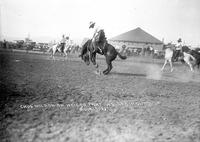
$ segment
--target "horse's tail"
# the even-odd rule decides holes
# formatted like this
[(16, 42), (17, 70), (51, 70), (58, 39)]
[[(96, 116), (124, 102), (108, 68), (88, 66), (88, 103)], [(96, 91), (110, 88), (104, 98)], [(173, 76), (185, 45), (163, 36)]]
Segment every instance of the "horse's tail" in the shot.
[(127, 57), (122, 55), (118, 52), (117, 53), (117, 54), (120, 58), (124, 60), (128, 58)]
[(52, 46), (49, 46), (49, 49), (47, 51), (48, 53), (51, 52), (52, 48)]

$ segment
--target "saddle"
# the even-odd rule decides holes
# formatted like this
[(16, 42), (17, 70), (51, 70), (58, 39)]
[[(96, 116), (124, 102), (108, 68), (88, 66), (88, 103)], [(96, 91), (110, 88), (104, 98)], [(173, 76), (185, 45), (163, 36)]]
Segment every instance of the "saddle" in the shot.
[(173, 55), (173, 61), (176, 62), (178, 61), (178, 59), (182, 60), (183, 58), (183, 52), (182, 52), (179, 50), (174, 50)]
[(65, 44), (64, 46), (61, 42), (60, 44), (58, 44), (57, 48), (60, 52), (64, 52), (64, 48)]

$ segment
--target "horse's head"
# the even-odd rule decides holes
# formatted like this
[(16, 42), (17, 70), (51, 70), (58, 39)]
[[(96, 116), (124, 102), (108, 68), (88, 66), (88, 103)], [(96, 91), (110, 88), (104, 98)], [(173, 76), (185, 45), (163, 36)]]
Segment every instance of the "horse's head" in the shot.
[(190, 52), (191, 49), (187, 46), (182, 46), (182, 52), (186, 52), (186, 53)]
[(91, 40), (87, 40), (83, 45), (82, 48), (80, 57), (81, 55), (81, 57), (88, 52), (88, 47), (90, 46), (91, 42)]
[(91, 43), (91, 40), (88, 40), (82, 47), (81, 55), (80, 56), (84, 62), (88, 65), (90, 64), (90, 61), (89, 55), (88, 51), (89, 53), (88, 49)]
[(169, 44), (164, 44), (162, 49), (164, 50), (171, 47), (171, 45)]
[(105, 42), (106, 40), (105, 34), (103, 29), (99, 30), (97, 35), (95, 39), (96, 42), (100, 44)]
[(170, 43), (166, 44), (164, 44), (162, 49), (165, 50), (168, 48), (171, 48), (169, 49), (173, 50), (175, 49), (175, 45)]
[(162, 48), (162, 50), (165, 50), (167, 45), (164, 44)]

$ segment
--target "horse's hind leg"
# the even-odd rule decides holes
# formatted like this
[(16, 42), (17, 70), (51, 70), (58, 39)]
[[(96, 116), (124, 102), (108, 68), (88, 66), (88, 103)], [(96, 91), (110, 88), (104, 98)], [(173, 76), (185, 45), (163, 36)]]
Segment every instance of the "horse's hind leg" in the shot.
[(107, 69), (103, 71), (103, 74), (106, 74), (104, 75), (108, 74), (109, 66), (109, 64), (107, 68)]
[(90, 59), (93, 64), (96, 68), (98, 68), (98, 64), (96, 62), (96, 53), (90, 53)]
[(107, 67), (107, 69), (103, 71), (103, 75), (104, 73), (105, 75), (109, 73), (112, 69), (113, 68), (112, 63), (109, 59), (106, 59)]
[(191, 61), (186, 61), (186, 62), (189, 66), (191, 71), (194, 72), (193, 65), (189, 62)]
[(64, 57), (63, 61), (66, 61), (64, 60), (68, 57), (67, 56), (64, 51), (63, 52), (62, 56)]
[(167, 63), (167, 59), (166, 58), (162, 68), (161, 67), (161, 71), (163, 71)]
[(169, 60), (171, 71), (172, 73), (174, 69), (173, 70), (172, 60), (171, 59)]
[(189, 61), (190, 70), (193, 72), (194, 72), (193, 66)]
[(105, 73), (107, 74), (111, 71), (113, 67), (111, 62), (110, 62), (108, 71)]

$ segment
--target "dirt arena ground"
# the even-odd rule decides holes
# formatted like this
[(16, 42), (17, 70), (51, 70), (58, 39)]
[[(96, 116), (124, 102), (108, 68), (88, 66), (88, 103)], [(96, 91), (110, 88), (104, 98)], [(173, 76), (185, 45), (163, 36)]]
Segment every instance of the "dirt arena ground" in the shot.
[[(0, 116), (0, 141), (5, 142), (83, 142), (200, 142), (200, 70), (193, 73), (189, 73), (189, 67), (184, 65), (176, 64), (174, 72), (170, 73), (169, 64), (166, 68), (164, 72), (160, 72), (163, 61), (152, 60), (152, 63), (147, 63), (149, 59), (143, 60), (131, 58), (124, 60), (118, 60), (113, 63), (114, 68), (108, 76), (97, 75), (93, 66), (86, 66), (79, 58), (71, 57), (66, 61), (59, 60), (53, 61), (46, 55), (18, 53), (10, 53), (0, 52), (0, 86), (1, 92), (0, 107), (1, 111)], [(99, 59), (98, 62), (102, 71), (105, 67), (105, 61)]]

